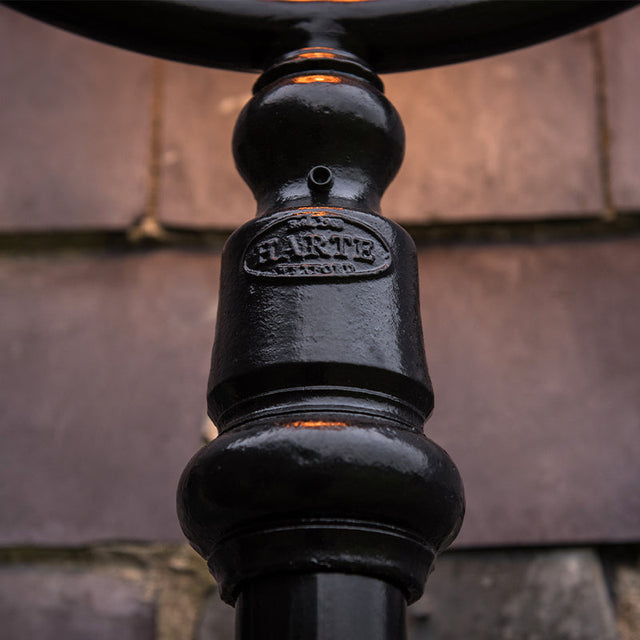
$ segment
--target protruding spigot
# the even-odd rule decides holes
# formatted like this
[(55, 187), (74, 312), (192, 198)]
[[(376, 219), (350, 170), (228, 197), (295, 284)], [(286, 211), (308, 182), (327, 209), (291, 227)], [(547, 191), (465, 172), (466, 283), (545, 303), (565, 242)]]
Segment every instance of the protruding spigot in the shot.
[[(399, 116), (381, 92), (381, 83), (358, 60), (327, 50), (305, 58), (301, 52), (285, 58), (257, 84), (257, 93), (241, 113), (234, 136), (234, 153), (239, 170), (256, 195), (259, 215), (230, 236), (223, 253), (218, 317), (208, 393), (209, 412), (221, 434), (194, 457), (181, 478), (178, 502), (181, 524), (192, 545), (207, 560), (225, 601), (233, 604), (240, 596), (241, 610), (259, 618), (265, 590), (278, 589), (286, 607), (294, 608), (293, 583), (308, 593), (326, 584), (342, 585), (344, 599), (353, 588), (372, 595), (381, 584), (380, 601), (395, 608), (418, 599), (436, 553), (448, 545), (460, 528), (464, 509), (462, 485), (457, 470), (445, 452), (425, 437), (421, 429), (434, 404), (425, 360), (419, 310), (415, 244), (402, 228), (378, 215), (380, 197), (399, 168), (403, 153), (403, 131)], [(338, 582), (318, 578), (324, 573), (344, 576)], [(254, 638), (247, 622), (242, 640)]]

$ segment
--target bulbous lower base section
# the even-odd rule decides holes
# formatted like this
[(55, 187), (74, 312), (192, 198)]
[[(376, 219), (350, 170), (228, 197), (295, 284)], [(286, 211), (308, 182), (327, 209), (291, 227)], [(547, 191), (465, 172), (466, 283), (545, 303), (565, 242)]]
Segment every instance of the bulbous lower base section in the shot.
[(336, 572), (374, 577), (396, 586), (410, 603), (420, 596), (435, 554), (454, 538), (460, 527), (464, 510), (463, 488), (457, 470), (444, 450), (421, 434), (388, 420), (362, 416), (315, 413), (254, 422), (224, 433), (196, 454), (183, 473), (178, 492), (178, 511), (183, 531), (196, 550), (206, 559), (226, 602), (233, 603), (246, 583), (265, 576), (292, 573)]
[(363, 521), (340, 520), (327, 518), (286, 523), (274, 523), (270, 529), (256, 528), (252, 531), (233, 532), (217, 546), (209, 560), (209, 568), (219, 583), (221, 598), (231, 605), (247, 584), (262, 577), (293, 573), (339, 572), (372, 577), (395, 586), (409, 603), (416, 601), (422, 593), (435, 553), (423, 540), (409, 536), (407, 531), (382, 526)]

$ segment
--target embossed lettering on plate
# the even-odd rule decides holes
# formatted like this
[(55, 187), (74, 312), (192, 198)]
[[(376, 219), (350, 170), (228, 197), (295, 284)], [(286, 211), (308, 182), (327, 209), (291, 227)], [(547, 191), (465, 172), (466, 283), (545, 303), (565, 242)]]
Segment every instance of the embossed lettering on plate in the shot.
[(364, 223), (343, 215), (326, 212), (312, 212), (303, 214), (297, 214), (278, 220), (250, 242), (244, 256), (244, 270), (251, 275), (282, 278), (354, 277), (378, 274), (389, 268), (391, 260), (387, 243), (376, 231)]

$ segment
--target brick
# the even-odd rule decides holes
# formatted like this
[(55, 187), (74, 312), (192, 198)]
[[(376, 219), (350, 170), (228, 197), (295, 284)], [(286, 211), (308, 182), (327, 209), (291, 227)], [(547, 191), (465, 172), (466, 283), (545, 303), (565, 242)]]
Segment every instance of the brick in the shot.
[(0, 321), (0, 424), (4, 446), (0, 448), (0, 543), (7, 545), (37, 544), (70, 545), (103, 540), (156, 540), (183, 541), (175, 512), (175, 493), (180, 473), (201, 442), (201, 427), (204, 421), (206, 384), (217, 301), (218, 259), (216, 255), (162, 251), (148, 254), (123, 255), (5, 258), (0, 261), (0, 298), (4, 303)]
[(640, 42), (637, 36), (640, 25), (640, 9), (636, 8), (608, 21), (602, 28), (605, 57), (610, 134), (611, 172), (613, 196), (617, 209), (637, 211), (640, 207), (640, 76), (636, 63), (640, 56)]
[(640, 567), (632, 568), (627, 567), (620, 569), (617, 578), (619, 627), (621, 640), (632, 640), (637, 639), (640, 635)]
[[(405, 167), (385, 198), (385, 211), (395, 219), (412, 223), (443, 219), (504, 218), (598, 213), (602, 209), (598, 173), (592, 58), (589, 37), (584, 32), (551, 43), (486, 60), (438, 69), (386, 77), (389, 96), (403, 114), (409, 138)], [(0, 131), (4, 139), (5, 178), (0, 181), (0, 228), (19, 229), (126, 225), (143, 210), (145, 204), (150, 130), (150, 59), (78, 38), (3, 9), (1, 19), (0, 79), (11, 97), (0, 112)], [(235, 171), (229, 150), (236, 115), (249, 96), (255, 76), (173, 64), (166, 64), (160, 211), (161, 219), (171, 225), (234, 227), (252, 216), (256, 208), (252, 196)]]
[(422, 314), (428, 361), (436, 398), (434, 415), (425, 427), (428, 435), (447, 449), (463, 474), (468, 510), (458, 543), (463, 546), (639, 540), (640, 536), (640, 437), (640, 295), (640, 239), (483, 247), (463, 246), (421, 250), (420, 257)]
[(87, 640), (153, 640), (155, 636), (155, 606), (145, 595), (139, 586), (121, 579), (84, 570), (53, 567), (5, 567), (0, 568), (0, 618), (2, 622), (2, 636), (4, 640), (23, 640), (28, 637), (40, 640)]
[(556, 550), (552, 551), (497, 551), (445, 555), (437, 561), (435, 571), (428, 580), (425, 596), (408, 610), (410, 640), (452, 640), (463, 638), (478, 640), (493, 640), (497, 638), (527, 640), (617, 640), (614, 615), (598, 560), (592, 550)]
[[(462, 473), (467, 493), (467, 515), (458, 546), (473, 546), (632, 541), (640, 538), (640, 437), (640, 350), (640, 239), (602, 241), (425, 248), (420, 250), (422, 312), (428, 360), (436, 394), (436, 410), (425, 432), (449, 451)], [(178, 475), (203, 438), (206, 382), (216, 306), (219, 256), (202, 252), (158, 251), (134, 254), (3, 257), (0, 261), (0, 360), (0, 426), (4, 446), (0, 448), (0, 544), (8, 545), (37, 544), (76, 544), (104, 540), (182, 540), (173, 506)]]
[(599, 181), (593, 57), (589, 31), (582, 32), (520, 51), (463, 64), (384, 77), (388, 96), (403, 117), (407, 136), (407, 149), (403, 167), (383, 200), (384, 214), (399, 221), (414, 223), (437, 221), (544, 217), (599, 214), (603, 207)]
[[(407, 133), (407, 152), (403, 168), (383, 201), (385, 214), (399, 221), (417, 223), (438, 220), (535, 217), (600, 214), (603, 206), (599, 180), (593, 55), (588, 31), (553, 42), (484, 60), (437, 69), (384, 76), (388, 96), (401, 113)], [(231, 135), (237, 114), (249, 97), (254, 76), (171, 64), (167, 66), (161, 218), (171, 224), (235, 227), (254, 215), (255, 205), (249, 190), (234, 171), (231, 153)]]
[(199, 68), (177, 63), (165, 64), (163, 147), (161, 159), (161, 186), (160, 217), (166, 223), (172, 225), (235, 228), (255, 215), (256, 205), (252, 194), (235, 169), (231, 148), (231, 139), (236, 119), (243, 106), (251, 97), (251, 87), (257, 75)]
[(605, 549), (603, 555), (604, 565), (611, 583), (616, 605), (617, 623), (620, 640), (637, 640), (640, 636), (640, 546), (625, 545)]
[(151, 112), (151, 62), (149, 58), (90, 41), (23, 16), (5, 7), (0, 7), (0, 85), (2, 89), (2, 107), (0, 111), (0, 138), (3, 144), (0, 159), (0, 230), (55, 229), (77, 227), (123, 227), (144, 210), (147, 193)]

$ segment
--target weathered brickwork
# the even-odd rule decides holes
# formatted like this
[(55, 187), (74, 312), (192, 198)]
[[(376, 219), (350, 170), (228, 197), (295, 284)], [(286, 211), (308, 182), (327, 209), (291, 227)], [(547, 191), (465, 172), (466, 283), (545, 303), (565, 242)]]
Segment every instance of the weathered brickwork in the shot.
[[(150, 59), (64, 33), (0, 8), (0, 80), (8, 96), (0, 113), (0, 130), (4, 143), (0, 189), (0, 229), (36, 229), (127, 226), (149, 207), (168, 225), (233, 228), (250, 218), (256, 209), (250, 194), (233, 167), (230, 145), (236, 115), (250, 96), (254, 76), (163, 62), (155, 75)], [(409, 224), (447, 220), (510, 219), (605, 215), (610, 191), (617, 209), (632, 210), (640, 207), (636, 178), (640, 165), (637, 117), (640, 107), (633, 60), (637, 59), (636, 25), (640, 12), (636, 9), (593, 29), (513, 53), (454, 66), (385, 77), (388, 95), (401, 113), (407, 132), (407, 154), (403, 169), (384, 200), (386, 214)], [(598, 100), (604, 90), (605, 104)]]
[(205, 412), (205, 388), (217, 300), (218, 257), (196, 253), (168, 251), (122, 255), (1, 258), (0, 296), (4, 302), (0, 333), (2, 408), (2, 427), (5, 441), (12, 444), (1, 448), (0, 481), (0, 543), (65, 545), (108, 540), (181, 540), (175, 512), (175, 492), (180, 472), (199, 444)]
[[(631, 541), (640, 536), (639, 470), (640, 352), (628, 346), (640, 343), (640, 298), (630, 292), (640, 291), (640, 241), (632, 238), (620, 240), (427, 248), (420, 250), (422, 312), (427, 355), (436, 392), (436, 409), (426, 432), (450, 452), (465, 478), (468, 507), (459, 545), (477, 545)], [(164, 250), (123, 254), (0, 257), (0, 295), (6, 305), (0, 321), (2, 424), (6, 445), (0, 449), (0, 498), (5, 507), (0, 518), (0, 539), (5, 544), (78, 544), (112, 539), (180, 541), (173, 496), (180, 471), (199, 444), (205, 415), (204, 396), (217, 302), (219, 253), (202, 251)]]
[(174, 63), (165, 63), (163, 93), (163, 121), (162, 134), (159, 215), (163, 222), (170, 225), (234, 228), (255, 216), (256, 207), (252, 194), (235, 169), (231, 149), (231, 140), (236, 118), (244, 105), (251, 97), (251, 88), (256, 76), (248, 74), (200, 68)]
[(637, 9), (617, 17), (606, 24), (603, 28), (604, 60), (606, 71), (606, 94), (609, 113), (609, 136), (612, 188), (614, 203), (618, 209), (636, 211), (640, 210), (640, 74), (636, 63), (640, 55), (640, 40), (637, 35), (640, 24), (640, 13)]
[[(65, 33), (0, 7), (0, 542), (0, 637), (8, 639), (231, 640), (235, 611), (220, 601), (203, 561), (184, 545), (174, 508), (176, 481), (188, 458), (216, 430), (205, 417), (205, 389), (216, 314), (221, 239), (254, 214), (255, 204), (232, 164), (231, 138), (236, 115), (250, 96), (254, 76), (152, 60)], [(638, 640), (640, 636), (640, 349), (640, 84), (638, 74), (640, 8), (599, 26), (528, 49), (475, 62), (382, 78), (408, 130), (404, 167), (383, 201), (384, 213), (408, 226), (418, 240), (422, 313), (427, 356), (436, 392), (436, 409), (426, 433), (450, 452), (465, 479), (468, 513), (456, 549), (439, 560), (424, 597), (407, 612), (410, 640)], [(260, 270), (278, 247), (262, 246)]]
[(411, 223), (443, 220), (510, 219), (575, 215), (598, 215), (602, 208), (602, 194), (598, 168), (597, 127), (592, 41), (587, 30), (565, 38), (512, 53), (470, 63), (385, 77), (388, 96), (401, 114), (407, 133), (407, 152), (400, 173), (383, 200), (384, 211), (392, 218)]
[(2, 96), (0, 112), (0, 231), (15, 230), (124, 227), (144, 212), (147, 200), (151, 127), (151, 59), (126, 52), (64, 32), (0, 7), (0, 84)]
[(2, 635), (5, 640), (22, 640), (26, 638), (80, 640), (91, 638), (97, 640), (155, 640), (155, 618), (154, 605), (136, 584), (95, 571), (46, 566), (30, 567), (0, 567), (0, 617), (2, 621)]

